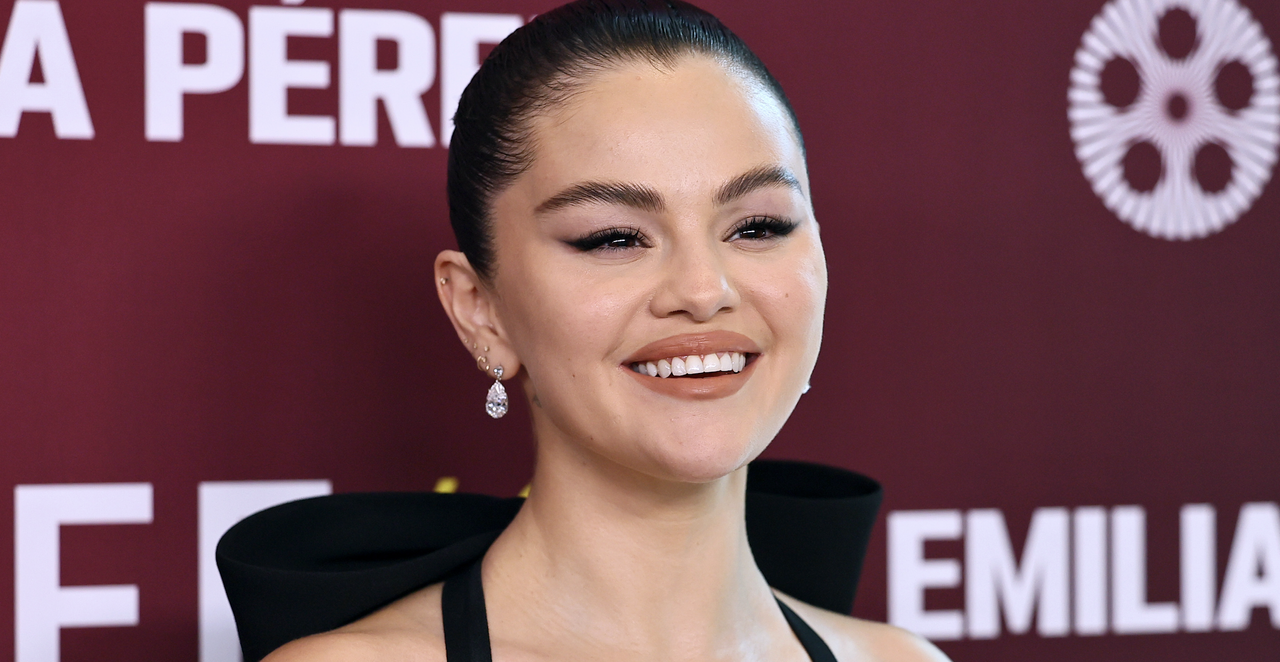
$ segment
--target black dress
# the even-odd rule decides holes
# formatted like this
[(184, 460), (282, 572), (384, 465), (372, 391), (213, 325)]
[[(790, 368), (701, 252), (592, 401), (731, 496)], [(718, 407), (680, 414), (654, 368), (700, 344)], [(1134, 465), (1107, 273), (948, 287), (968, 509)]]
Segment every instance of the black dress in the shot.
[[(293, 502), (262, 511), (233, 526), (217, 545), (217, 561), (236, 621), (245, 662), (256, 662), (291, 640), (341, 627), (425, 586), (454, 578), (456, 586), (516, 514), (523, 500), (464, 494), (402, 493), (338, 494)], [(842, 614), (851, 611), (858, 576), (882, 494), (876, 481), (841, 469), (797, 462), (757, 461), (749, 469), (746, 508), (748, 538), (758, 566), (771, 586), (804, 602)], [(812, 656), (802, 622), (783, 606), (783, 613)], [(447, 628), (455, 613), (442, 599)]]

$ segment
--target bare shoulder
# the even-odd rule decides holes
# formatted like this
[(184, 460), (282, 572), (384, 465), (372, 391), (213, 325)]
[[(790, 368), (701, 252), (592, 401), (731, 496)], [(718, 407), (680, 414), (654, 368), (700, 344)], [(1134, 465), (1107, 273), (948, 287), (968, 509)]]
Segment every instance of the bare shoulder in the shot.
[(435, 585), (421, 590), (342, 628), (296, 640), (274, 651), (262, 662), (446, 662), (440, 611), (440, 585)]
[(372, 662), (383, 658), (387, 654), (382, 643), (375, 638), (357, 634), (337, 632), (330, 632), (310, 636), (296, 640), (278, 649), (268, 656), (263, 662)]
[(840, 662), (950, 662), (948, 657), (927, 640), (905, 630), (886, 624), (859, 619), (818, 608), (780, 593), (780, 598), (808, 623), (827, 644)]

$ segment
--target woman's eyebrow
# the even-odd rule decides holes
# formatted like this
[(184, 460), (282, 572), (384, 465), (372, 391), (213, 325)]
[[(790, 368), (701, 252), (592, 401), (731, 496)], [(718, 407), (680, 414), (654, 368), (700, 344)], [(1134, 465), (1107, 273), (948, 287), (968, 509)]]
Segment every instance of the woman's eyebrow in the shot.
[(800, 183), (793, 173), (787, 168), (777, 165), (759, 167), (736, 177), (725, 184), (718, 190), (715, 196), (716, 205), (724, 205), (757, 189), (772, 186), (782, 186), (791, 188), (799, 192), (803, 193)]
[[(537, 206), (534, 213), (543, 214), (574, 206), (588, 204), (604, 204), (625, 206), (656, 213), (664, 211), (666, 206), (661, 194), (649, 187), (633, 183), (590, 181), (573, 185), (552, 196)], [(802, 192), (800, 182), (789, 169), (776, 165), (758, 167), (728, 181), (717, 190), (714, 200), (717, 205), (724, 205), (757, 189), (772, 186), (783, 186)]]
[(535, 209), (535, 213), (547, 213), (571, 206), (594, 203), (621, 205), (652, 212), (662, 212), (665, 208), (665, 204), (660, 194), (652, 189), (641, 185), (615, 182), (585, 182), (571, 186), (544, 201)]

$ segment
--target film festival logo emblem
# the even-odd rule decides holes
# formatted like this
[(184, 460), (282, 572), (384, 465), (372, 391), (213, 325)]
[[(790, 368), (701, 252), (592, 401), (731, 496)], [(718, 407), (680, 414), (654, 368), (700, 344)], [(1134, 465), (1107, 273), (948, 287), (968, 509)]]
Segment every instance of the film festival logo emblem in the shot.
[(1280, 139), (1280, 77), (1272, 47), (1260, 24), (1235, 0), (1111, 0), (1093, 20), (1076, 53), (1071, 75), (1068, 116), (1075, 152), (1095, 193), (1116, 216), (1136, 229), (1159, 239), (1182, 240), (1202, 238), (1220, 231), (1250, 209), (1271, 178)]

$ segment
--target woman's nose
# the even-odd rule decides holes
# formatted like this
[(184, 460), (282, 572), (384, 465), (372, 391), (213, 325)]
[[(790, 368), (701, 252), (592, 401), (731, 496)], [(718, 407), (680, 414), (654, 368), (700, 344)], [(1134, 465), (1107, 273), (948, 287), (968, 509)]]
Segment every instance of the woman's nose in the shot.
[(707, 244), (719, 242), (682, 242), (681, 246), (673, 248), (664, 263), (658, 291), (652, 300), (653, 313), (659, 317), (685, 315), (697, 322), (707, 322), (722, 311), (731, 310), (739, 304), (740, 298), (732, 279), (716, 246)]

